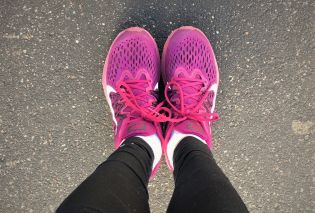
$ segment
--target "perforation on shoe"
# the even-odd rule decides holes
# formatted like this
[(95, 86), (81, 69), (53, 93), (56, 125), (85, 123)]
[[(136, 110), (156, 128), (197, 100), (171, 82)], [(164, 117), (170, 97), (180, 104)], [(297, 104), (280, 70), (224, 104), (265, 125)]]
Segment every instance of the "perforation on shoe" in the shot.
[(167, 64), (166, 69), (172, 75), (175, 70), (180, 66), (184, 67), (188, 72), (192, 72), (194, 69), (198, 69), (204, 72), (207, 76), (211, 84), (216, 82), (216, 71), (213, 62), (210, 57), (211, 51), (208, 45), (204, 43), (203, 39), (196, 37), (186, 37), (170, 48), (167, 58), (169, 60)]
[(133, 37), (124, 40), (120, 42), (113, 48), (112, 53), (110, 57), (108, 70), (110, 71), (108, 78), (109, 83), (116, 82), (119, 77), (120, 79), (119, 73), (120, 74), (122, 70), (127, 70), (134, 75), (139, 69), (143, 68), (147, 70), (151, 74), (153, 79), (156, 79), (158, 76), (155, 70), (158, 65), (156, 61), (152, 61), (152, 58), (156, 57), (154, 49), (149, 46), (143, 38), (137, 37)]

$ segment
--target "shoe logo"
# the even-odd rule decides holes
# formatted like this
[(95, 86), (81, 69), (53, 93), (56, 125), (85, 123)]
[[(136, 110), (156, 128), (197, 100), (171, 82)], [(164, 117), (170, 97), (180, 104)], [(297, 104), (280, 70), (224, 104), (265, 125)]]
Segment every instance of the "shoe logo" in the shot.
[(127, 131), (130, 132), (135, 131), (139, 131), (146, 130), (146, 125), (144, 124), (140, 124), (140, 125), (135, 123), (135, 124), (130, 125), (127, 127)]

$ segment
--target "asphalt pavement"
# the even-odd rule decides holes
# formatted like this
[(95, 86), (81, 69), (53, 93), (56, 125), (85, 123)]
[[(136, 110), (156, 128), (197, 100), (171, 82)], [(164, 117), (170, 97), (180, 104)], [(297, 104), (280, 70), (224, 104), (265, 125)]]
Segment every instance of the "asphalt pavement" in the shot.
[[(0, 150), (0, 212), (8, 213), (15, 212), (53, 212), (63, 199), (103, 161), (113, 152), (111, 117), (102, 92), (101, 79), (103, 63), (111, 42), (120, 31), (131, 26), (145, 27), (155, 37), (160, 49), (171, 31), (183, 25), (193, 25), (203, 30), (211, 42), (217, 57), (220, 73), (220, 86), (216, 108), (221, 118), (213, 127), (214, 145), (213, 153), (218, 163), (238, 191), (251, 212), (314, 212), (315, 206), (315, 163), (315, 106), (315, 51), (315, 2), (311, 0), (283, 0), (229, 1), (225, 0), (203, 1), (177, 1), (67, 0), (1, 0), (0, 7)], [(153, 181), (149, 183), (150, 205), (153, 213), (165, 212), (174, 187), (172, 175), (163, 161), (162, 167)]]

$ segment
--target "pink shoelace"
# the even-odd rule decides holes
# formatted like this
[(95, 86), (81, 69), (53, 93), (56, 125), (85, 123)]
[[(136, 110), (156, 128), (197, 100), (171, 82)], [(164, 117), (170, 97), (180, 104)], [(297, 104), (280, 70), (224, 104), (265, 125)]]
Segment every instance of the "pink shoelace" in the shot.
[[(128, 80), (124, 81), (118, 82), (118, 86), (117, 91), (119, 93), (126, 105), (132, 109), (131, 111), (123, 111), (122, 114), (124, 114), (128, 117), (135, 119), (139, 116), (133, 116), (134, 113), (140, 113), (141, 117), (154, 122), (165, 122), (168, 120), (168, 116), (160, 112), (164, 111), (169, 112), (169, 108), (163, 107), (162, 108), (163, 102), (160, 103), (154, 107), (153, 107), (156, 101), (153, 95), (149, 95), (146, 89), (148, 84), (150, 83), (149, 80)], [(133, 91), (137, 90), (140, 94), (134, 95)]]
[[(158, 104), (154, 107), (156, 100), (147, 90), (147, 85), (151, 82), (148, 80), (126, 80), (117, 83), (117, 91), (121, 97), (120, 103), (125, 106), (120, 113), (126, 116), (128, 123), (143, 119), (145, 119), (153, 122), (156, 127), (158, 135), (162, 137), (162, 133), (159, 129), (158, 126), (160, 122), (170, 122), (169, 125), (174, 126), (175, 123), (178, 123), (188, 119), (199, 121), (215, 122), (219, 119), (219, 115), (216, 113), (202, 112), (200, 111), (203, 105), (203, 103), (209, 95), (209, 87), (205, 88), (202, 80), (196, 79), (193, 80), (185, 78), (175, 77), (166, 86), (164, 92), (166, 100), (171, 107), (171, 109), (163, 107), (164, 101)], [(172, 87), (177, 93), (177, 97), (168, 97), (168, 89)], [(192, 91), (197, 91), (189, 94), (183, 90), (190, 87)], [(188, 99), (194, 100), (189, 105), (184, 101)], [(137, 95), (134, 94), (134, 90), (138, 91)], [(128, 107), (132, 110), (123, 110)], [(176, 102), (177, 107), (172, 103)], [(176, 113), (175, 114), (171, 112), (172, 110)], [(166, 138), (170, 137), (166, 134)]]
[[(168, 120), (170, 123), (171, 128), (176, 124), (187, 119), (195, 120), (199, 122), (202, 121), (214, 122), (218, 120), (219, 116), (217, 113), (201, 112), (202, 107), (204, 102), (207, 98), (210, 92), (208, 87), (204, 87), (204, 82), (200, 79), (190, 79), (179, 77), (174, 77), (166, 86), (164, 92), (166, 100), (171, 107), (171, 109), (175, 112), (175, 116), (174, 116)], [(176, 96), (169, 97), (168, 92), (170, 87), (174, 91), (176, 91)], [(185, 88), (190, 89), (191, 93), (184, 92)], [(170, 137), (171, 132), (167, 132), (166, 138)], [(190, 99), (192, 103), (188, 104), (186, 100)], [(173, 104), (175, 102), (177, 106)]]
[[(117, 91), (122, 98), (120, 101), (125, 107), (121, 110), (121, 114), (126, 116), (128, 124), (135, 121), (145, 119), (153, 122), (156, 128), (158, 136), (163, 139), (163, 134), (159, 125), (160, 122), (165, 122), (169, 120), (167, 114), (170, 115), (170, 110), (163, 106), (164, 102), (159, 103), (154, 107), (156, 102), (156, 98), (146, 89), (150, 81), (148, 80), (126, 80), (124, 81), (118, 82), (117, 87)], [(132, 110), (131, 111), (123, 110), (128, 107)], [(138, 94), (135, 96), (134, 91), (136, 90)]]

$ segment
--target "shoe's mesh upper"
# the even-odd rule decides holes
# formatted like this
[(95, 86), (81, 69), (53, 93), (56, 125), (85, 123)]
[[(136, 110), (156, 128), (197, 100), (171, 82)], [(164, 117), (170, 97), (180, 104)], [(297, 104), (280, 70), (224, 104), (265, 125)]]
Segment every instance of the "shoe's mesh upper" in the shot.
[(128, 70), (134, 77), (139, 69), (143, 69), (147, 70), (151, 77), (153, 82), (157, 81), (158, 68), (159, 66), (158, 61), (158, 57), (156, 53), (155, 47), (151, 40), (145, 36), (138, 35), (138, 36), (128, 36), (120, 40), (112, 49), (109, 61), (108, 72), (107, 79), (109, 84), (114, 85), (120, 79), (122, 72)]
[(211, 84), (216, 82), (216, 74), (215, 65), (211, 58), (211, 51), (208, 42), (206, 42), (204, 38), (195, 34), (191, 34), (193, 35), (188, 35), (181, 39), (178, 39), (178, 41), (173, 41), (169, 48), (167, 55), (166, 71), (166, 77), (169, 82), (171, 76), (173, 76), (174, 71), (179, 67), (184, 67), (188, 72), (192, 72), (195, 69), (199, 69), (205, 74), (204, 76)]

